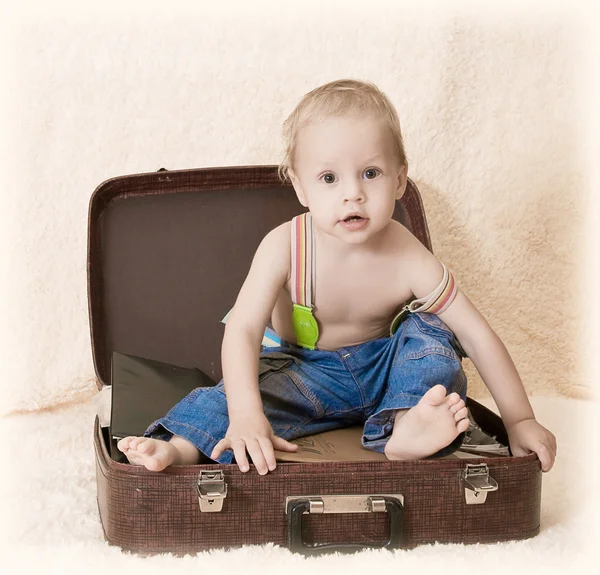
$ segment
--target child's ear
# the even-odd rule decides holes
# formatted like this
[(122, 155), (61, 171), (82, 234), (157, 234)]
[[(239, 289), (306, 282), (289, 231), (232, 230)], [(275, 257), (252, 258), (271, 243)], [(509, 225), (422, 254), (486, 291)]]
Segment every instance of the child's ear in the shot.
[(299, 180), (297, 176), (292, 169), (288, 169), (288, 175), (291, 181), (298, 199), (302, 206), (308, 207), (308, 205)]
[(396, 191), (395, 199), (398, 200), (402, 198), (404, 194), (406, 189), (407, 179), (407, 167), (405, 164), (401, 169), (398, 174), (398, 185)]

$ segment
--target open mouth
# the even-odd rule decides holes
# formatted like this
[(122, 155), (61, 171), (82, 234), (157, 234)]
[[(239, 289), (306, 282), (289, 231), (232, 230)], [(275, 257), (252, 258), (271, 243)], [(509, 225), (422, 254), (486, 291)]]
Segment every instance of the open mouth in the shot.
[(368, 219), (361, 216), (354, 214), (356, 215), (351, 215), (342, 220), (341, 223), (342, 227), (350, 231), (355, 231), (363, 229), (368, 223)]

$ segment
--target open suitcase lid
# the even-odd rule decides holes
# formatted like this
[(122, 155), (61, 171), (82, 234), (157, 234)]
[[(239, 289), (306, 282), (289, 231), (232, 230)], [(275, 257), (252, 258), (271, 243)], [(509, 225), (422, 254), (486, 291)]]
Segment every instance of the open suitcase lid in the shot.
[[(221, 378), (221, 344), (224, 328), (221, 320), (233, 305), (259, 243), (270, 230), (306, 210), (299, 203), (291, 186), (283, 186), (278, 178), (276, 166), (248, 166), (156, 172), (112, 178), (100, 184), (91, 197), (89, 208), (87, 273), (90, 323), (93, 358), (99, 386), (109, 385), (112, 351), (149, 358), (184, 367), (197, 367), (218, 382)], [(402, 223), (431, 251), (431, 244), (420, 195), (413, 182), (408, 180), (406, 192), (396, 206), (394, 218)]]

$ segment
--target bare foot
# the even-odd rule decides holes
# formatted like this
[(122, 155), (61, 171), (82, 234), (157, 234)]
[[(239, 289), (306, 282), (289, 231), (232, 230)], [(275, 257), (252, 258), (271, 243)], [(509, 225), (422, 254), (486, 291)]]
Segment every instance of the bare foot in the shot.
[(198, 453), (194, 446), (190, 442), (179, 437), (173, 437), (170, 441), (166, 441), (143, 437), (127, 437), (118, 441), (117, 446), (126, 456), (130, 463), (137, 465), (142, 465), (152, 471), (162, 471), (167, 467), (176, 463), (180, 464), (195, 463), (194, 458), (184, 456), (193, 454), (188, 447), (191, 446)]
[(397, 413), (392, 435), (386, 446), (384, 452), (389, 460), (406, 459), (419, 459), (430, 456), (449, 444), (462, 432), (466, 431), (469, 425), (468, 414), (465, 404), (458, 394), (452, 393), (446, 396), (446, 389), (441, 385), (436, 385), (427, 391), (416, 406), (408, 410), (402, 410)]

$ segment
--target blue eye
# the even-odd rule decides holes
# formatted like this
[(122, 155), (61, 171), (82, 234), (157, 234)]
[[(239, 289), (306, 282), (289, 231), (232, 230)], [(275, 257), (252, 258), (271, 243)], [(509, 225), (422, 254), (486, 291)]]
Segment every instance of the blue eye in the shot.
[(365, 169), (364, 176), (368, 179), (375, 179), (381, 173), (378, 169), (374, 168), (370, 168), (366, 170)]
[(336, 178), (334, 174), (332, 173), (325, 173), (321, 178), (322, 181), (327, 184), (331, 184), (335, 182)]

